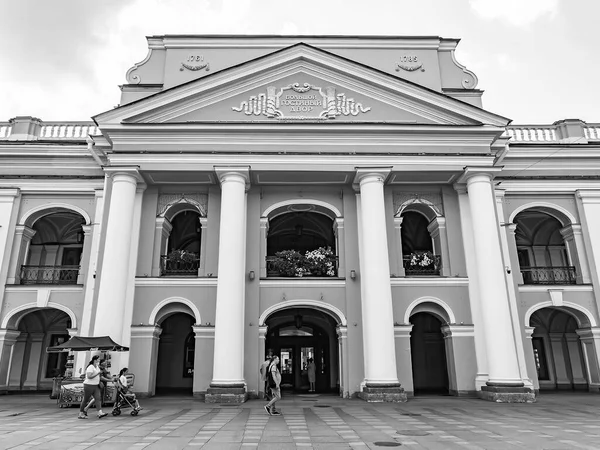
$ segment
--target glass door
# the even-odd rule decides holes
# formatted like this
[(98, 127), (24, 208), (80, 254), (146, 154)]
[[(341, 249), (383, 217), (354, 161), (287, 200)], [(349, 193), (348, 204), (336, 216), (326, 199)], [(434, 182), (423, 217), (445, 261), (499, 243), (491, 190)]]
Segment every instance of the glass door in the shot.
[(294, 347), (287, 347), (285, 348), (281, 348), (280, 355), (280, 369), (282, 377), (281, 386), (282, 389), (289, 389), (294, 387), (294, 369), (293, 365), (294, 359)]

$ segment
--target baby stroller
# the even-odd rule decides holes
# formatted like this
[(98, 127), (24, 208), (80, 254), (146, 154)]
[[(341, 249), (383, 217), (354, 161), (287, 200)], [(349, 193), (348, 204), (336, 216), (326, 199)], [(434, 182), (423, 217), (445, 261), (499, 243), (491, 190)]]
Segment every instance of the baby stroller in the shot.
[[(127, 392), (123, 390), (117, 378), (114, 383), (117, 391), (117, 396), (113, 407), (112, 414), (114, 416), (120, 415), (123, 408), (131, 408), (130, 414), (133, 416), (137, 416), (139, 412), (135, 405), (136, 402), (135, 395)], [(127, 378), (127, 386), (129, 387), (133, 386), (134, 379), (134, 375), (129, 373), (125, 375)]]

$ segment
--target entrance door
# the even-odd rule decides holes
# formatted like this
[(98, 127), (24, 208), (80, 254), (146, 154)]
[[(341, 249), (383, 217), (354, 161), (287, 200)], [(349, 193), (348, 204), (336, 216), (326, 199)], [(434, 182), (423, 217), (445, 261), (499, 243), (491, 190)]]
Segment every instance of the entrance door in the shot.
[(271, 352), (280, 357), (280, 369), (282, 376), (282, 389), (290, 391), (306, 392), (310, 389), (307, 368), (310, 358), (314, 361), (316, 367), (315, 388), (316, 392), (335, 392), (338, 388), (338, 347), (337, 336), (335, 332), (335, 322), (329, 315), (303, 308), (275, 313), (267, 322), (269, 328), (266, 341), (266, 353)]
[(428, 313), (417, 313), (410, 318), (413, 328), (410, 339), (414, 389), (415, 395), (424, 394), (448, 394), (449, 388), (445, 346), (441, 329), (441, 322), (435, 317)]

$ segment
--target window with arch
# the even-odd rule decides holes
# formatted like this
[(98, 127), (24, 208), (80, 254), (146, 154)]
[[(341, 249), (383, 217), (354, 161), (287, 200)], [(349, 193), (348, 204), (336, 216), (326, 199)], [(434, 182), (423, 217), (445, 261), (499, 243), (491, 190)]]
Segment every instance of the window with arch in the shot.
[(20, 276), (20, 284), (59, 284), (64, 285), (77, 284), (84, 243), (84, 237), (83, 226), (86, 220), (80, 215), (71, 211), (64, 210), (50, 213), (38, 219), (31, 227), (34, 233), (30, 240), (26, 259), (21, 267)]
[(576, 268), (571, 265), (564, 237), (560, 231), (565, 227), (557, 218), (544, 211), (531, 209), (520, 212), (513, 221), (516, 225), (515, 238), (520, 269), (524, 284), (576, 284)]
[(401, 240), (404, 270), (406, 275), (439, 275), (441, 267), (441, 259), (440, 255), (436, 255), (434, 249), (434, 243), (430, 231), (430, 219), (420, 211), (410, 210), (404, 210), (400, 216), (402, 220), (401, 236)]
[(161, 257), (161, 276), (197, 276), (200, 263), (201, 241), (202, 234), (201, 217), (198, 211), (192, 208), (180, 207), (180, 211), (172, 211), (169, 221), (171, 226), (166, 245), (166, 254)]
[(271, 216), (268, 223), (268, 233), (266, 237), (266, 252), (267, 276), (276, 277), (331, 277), (338, 276), (338, 258), (335, 227), (336, 223), (332, 217), (317, 209), (312, 205), (289, 205), (287, 209)]

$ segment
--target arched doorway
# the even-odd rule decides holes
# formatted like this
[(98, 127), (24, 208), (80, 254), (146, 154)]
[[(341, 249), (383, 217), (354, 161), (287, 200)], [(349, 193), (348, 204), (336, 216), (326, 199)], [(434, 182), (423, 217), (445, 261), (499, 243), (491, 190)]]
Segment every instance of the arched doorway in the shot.
[(57, 345), (67, 341), (70, 337), (68, 330), (72, 326), (70, 317), (63, 311), (52, 308), (44, 308), (24, 314), (18, 321), (17, 329), (20, 333), (14, 345), (8, 383), (10, 390), (21, 391), (26, 390), (30, 391), (47, 390), (52, 389), (53, 377), (64, 376), (67, 370), (68, 353), (46, 353), (46, 347)]
[(442, 322), (432, 314), (424, 312), (417, 312), (410, 317), (410, 321), (413, 325), (410, 340), (414, 391), (415, 395), (432, 394), (445, 395), (449, 394), (449, 388), (446, 352), (443, 334), (441, 330)]
[(195, 353), (195, 338), (192, 327), (195, 322), (195, 317), (182, 311), (164, 315), (159, 322), (162, 331), (159, 339), (156, 375), (156, 395), (192, 395), (193, 385), (193, 376)]
[(295, 307), (278, 311), (269, 316), (266, 322), (268, 328), (265, 344), (265, 355), (271, 353), (280, 356), (280, 368), (282, 375), (282, 389), (297, 392), (305, 392), (309, 390), (308, 375), (306, 369), (309, 358), (313, 359), (316, 365), (316, 393), (339, 392), (339, 355), (338, 338), (336, 332), (337, 323), (331, 315), (315, 309), (303, 307)]
[(533, 351), (540, 390), (588, 390), (589, 386), (586, 373), (585, 362), (580, 338), (577, 332), (579, 328), (576, 318), (572, 315), (557, 308), (543, 308), (533, 313), (530, 320), (531, 327), (535, 327), (532, 336)]

